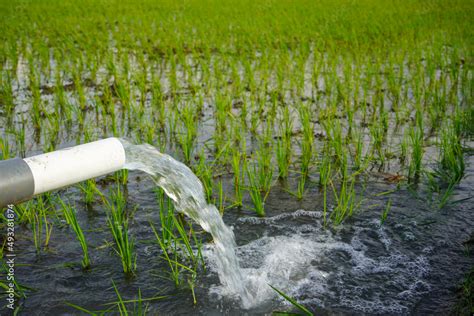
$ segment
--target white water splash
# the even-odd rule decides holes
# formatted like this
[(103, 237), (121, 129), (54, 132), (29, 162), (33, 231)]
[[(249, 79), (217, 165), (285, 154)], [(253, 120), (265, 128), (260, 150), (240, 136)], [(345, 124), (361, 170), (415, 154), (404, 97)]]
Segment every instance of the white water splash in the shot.
[(126, 158), (125, 170), (139, 170), (149, 174), (156, 184), (164, 190), (168, 197), (172, 199), (176, 209), (190, 217), (206, 231), (212, 235), (215, 245), (215, 262), (220, 281), (228, 293), (240, 299), (244, 307), (250, 305), (251, 297), (248, 290), (244, 285), (242, 273), (235, 252), (236, 245), (233, 232), (223, 221), (216, 207), (206, 202), (203, 187), (200, 181), (196, 176), (187, 166), (167, 155), (159, 152), (156, 148), (148, 144), (134, 145), (124, 140), (120, 140), (125, 148)]
[[(377, 221), (370, 223), (368, 227), (355, 227), (351, 238), (346, 241), (322, 226), (322, 213), (300, 210), (265, 218), (250, 217), (238, 219), (238, 223), (245, 226), (265, 226), (267, 231), (271, 229), (276, 236), (265, 235), (238, 248), (236, 252), (241, 261), (245, 287), (252, 293), (252, 300), (248, 302), (250, 309), (279, 298), (267, 284), (272, 285), (298, 300), (302, 304), (309, 308), (341, 308), (351, 310), (361, 314), (407, 314), (420, 298), (429, 291), (430, 287), (426, 280), (430, 267), (425, 253), (417, 254), (404, 254), (390, 248), (391, 240), (384, 228), (379, 226)], [(211, 296), (225, 297), (229, 295), (226, 288), (217, 285), (211, 288)], [(204, 254), (212, 263), (215, 252), (210, 250), (211, 245), (204, 250)], [(372, 254), (371, 249), (375, 243), (380, 243), (378, 253)], [(303, 218), (309, 224), (300, 224)], [(367, 235), (375, 230), (375, 234)], [(212, 265), (210, 269), (218, 269)]]

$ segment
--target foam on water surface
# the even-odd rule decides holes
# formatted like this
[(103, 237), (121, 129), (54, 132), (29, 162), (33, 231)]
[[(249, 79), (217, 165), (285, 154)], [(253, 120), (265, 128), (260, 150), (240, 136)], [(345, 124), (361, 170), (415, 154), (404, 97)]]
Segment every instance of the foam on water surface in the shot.
[[(389, 250), (391, 241), (386, 231), (374, 222), (369, 223), (369, 227), (355, 227), (351, 238), (347, 241), (342, 240), (339, 235), (321, 227), (320, 213), (300, 210), (266, 218), (243, 218), (239, 220), (242, 225), (264, 225), (278, 229), (273, 237), (266, 235), (238, 248), (237, 254), (242, 265), (243, 282), (253, 296), (248, 307), (255, 307), (266, 302), (279, 299), (268, 283), (280, 289), (310, 308), (348, 309), (362, 313), (407, 313), (419, 297), (429, 291), (430, 285), (426, 280), (431, 267), (424, 253), (407, 255), (396, 251), (387, 251), (373, 255), (370, 248), (366, 243), (366, 232), (375, 230), (374, 239), (381, 244), (381, 248)], [(216, 285), (211, 289), (211, 296), (225, 297), (229, 294), (224, 286)], [(291, 225), (287, 219), (303, 218), (309, 221), (307, 225)], [(204, 253), (211, 263), (216, 253), (213, 246), (209, 246)]]

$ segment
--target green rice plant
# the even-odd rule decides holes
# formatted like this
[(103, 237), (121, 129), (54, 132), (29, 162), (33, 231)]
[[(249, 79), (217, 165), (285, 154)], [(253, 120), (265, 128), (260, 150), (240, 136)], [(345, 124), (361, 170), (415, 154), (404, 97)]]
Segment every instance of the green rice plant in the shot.
[(126, 303), (130, 303), (130, 301), (124, 301), (117, 288), (117, 287), (112, 279), (112, 283), (115, 291), (117, 295), (118, 301), (116, 304), (118, 310), (121, 316), (127, 316), (131, 314), (135, 316), (145, 316), (148, 312), (148, 304), (144, 306), (143, 305), (140, 288), (138, 294), (138, 298), (137, 300), (133, 300), (134, 304), (134, 308), (133, 312), (129, 312), (126, 306)]
[(49, 208), (46, 204), (45, 200), (44, 196), (39, 196), (36, 200), (33, 211), (29, 212), (28, 219), (29, 224), (30, 222), (34, 243), (38, 255), (41, 249), (42, 243), (44, 248), (48, 247), (52, 232), (53, 226), (47, 219), (47, 213)]
[(276, 143), (276, 158), (279, 172), (278, 177), (281, 179), (286, 179), (288, 178), (290, 162), (290, 156), (291, 148), (290, 150), (291, 143), (288, 142), (281, 139), (279, 139)]
[(13, 118), (13, 113), (15, 106), (14, 102), (14, 98), (12, 82), (12, 76), (8, 71), (7, 74), (5, 78), (0, 77), (0, 99), (4, 102), (2, 102), (4, 106), (6, 116), (10, 119)]
[[(270, 287), (282, 297), (287, 301), (290, 303), (302, 313), (307, 316), (313, 316), (313, 313), (312, 313), (305, 307), (297, 302), (296, 299), (293, 298), (289, 296), (280, 290), (276, 288), (269, 284)], [(280, 315), (285, 314), (285, 313), (278, 312), (277, 315)]]
[(134, 240), (129, 235), (128, 228), (129, 220), (126, 215), (126, 203), (122, 193), (118, 187), (117, 190), (111, 194), (111, 202), (104, 198), (104, 201), (109, 211), (107, 215), (107, 222), (114, 238), (116, 247), (114, 250), (121, 259), (124, 273), (128, 275), (133, 275), (136, 268), (136, 258)]
[(406, 162), (408, 156), (409, 138), (407, 131), (406, 129), (400, 141), (400, 153), (399, 160), (401, 165), (404, 166)]
[(327, 222), (327, 187), (331, 180), (331, 164), (330, 160), (328, 156), (324, 156), (320, 164), (319, 165), (319, 175), (320, 173), (319, 183), (323, 190), (323, 216), (324, 226), (326, 226)]
[(440, 173), (446, 182), (450, 183), (459, 183), (463, 177), (465, 170), (465, 166), (462, 147), (461, 142), (456, 133), (452, 125), (448, 125), (441, 131), (440, 158)]
[[(185, 230), (185, 222), (182, 217), (173, 217), (175, 226), (178, 233), (179, 238), (175, 238), (175, 241), (179, 241), (179, 245), (182, 250), (184, 258), (184, 262), (188, 263), (192, 270), (192, 274), (196, 274), (197, 269), (202, 265), (204, 268), (204, 260), (202, 254), (202, 243), (198, 240), (196, 236), (193, 228), (191, 224), (187, 223), (189, 231)], [(195, 255), (193, 248), (192, 243), (193, 241), (197, 250)]]
[(438, 208), (441, 209), (449, 202), (449, 199), (453, 193), (455, 187), (455, 183), (450, 183), (446, 189), (445, 189), (443, 194), (441, 195), (439, 199)]
[(7, 138), (0, 137), (0, 160), (6, 160), (11, 158), (11, 151), (9, 143)]
[(82, 229), (77, 221), (76, 212), (72, 206), (65, 203), (62, 199), (58, 199), (62, 207), (62, 211), (66, 220), (67, 224), (75, 231), (76, 237), (80, 244), (83, 252), (82, 267), (85, 269), (89, 268), (91, 264), (88, 252), (88, 248), (86, 240)]
[(355, 178), (349, 179), (347, 177), (343, 179), (338, 193), (332, 181), (330, 181), (331, 186), (333, 190), (333, 194), (335, 199), (336, 204), (330, 216), (334, 225), (336, 226), (341, 224), (345, 219), (352, 216), (353, 212), (359, 207), (362, 201), (362, 198), (358, 196), (355, 190)]
[(259, 181), (257, 177), (257, 170), (254, 164), (252, 171), (248, 167), (246, 168), (247, 178), (249, 183), (248, 190), (252, 201), (254, 206), (254, 210), (258, 216), (265, 216), (264, 203), (269, 191), (268, 190), (266, 194), (263, 198), (262, 195), (261, 190), (259, 185)]
[(306, 191), (305, 189), (306, 177), (303, 175), (301, 175), (299, 179), (297, 184), (297, 188), (296, 192), (289, 192), (293, 195), (299, 200), (302, 200), (304, 195)]
[(233, 174), (234, 194), (234, 202), (235, 206), (240, 207), (243, 205), (243, 197), (241, 189), (243, 173), (242, 175), (242, 168), (241, 155), (242, 155), (239, 150), (235, 150), (233, 153), (232, 159), (231, 163), (232, 163)]
[(221, 215), (223, 215), (224, 211), (224, 206), (225, 198), (222, 181), (221, 179), (218, 183), (218, 190), (219, 194), (218, 207), (219, 205), (218, 209)]
[(161, 237), (165, 246), (167, 247), (171, 244), (172, 240), (172, 236), (171, 232), (173, 231), (174, 227), (174, 219), (173, 221), (174, 213), (174, 207), (170, 200), (166, 195), (163, 189), (157, 187), (155, 191), (158, 203), (162, 236)]
[(128, 180), (128, 170), (124, 169), (117, 171), (114, 174), (114, 178), (116, 183), (119, 185), (125, 186), (127, 184)]
[[(346, 170), (347, 165), (346, 154), (346, 148), (344, 144), (342, 129), (341, 122), (340, 120), (335, 120), (329, 119), (323, 122), (323, 126), (329, 139), (329, 144), (333, 154), (336, 164), (340, 166), (341, 170)], [(328, 149), (325, 150), (328, 151)]]
[[(118, 290), (118, 289), (113, 280), (112, 279), (113, 286), (117, 296), (118, 301), (104, 304), (106, 306), (112, 306), (105, 309), (100, 310), (96, 311), (92, 311), (77, 305), (69, 302), (65, 302), (65, 304), (86, 314), (93, 316), (102, 316), (109, 315), (114, 312), (113, 307), (117, 308), (119, 314), (122, 316), (134, 315), (135, 316), (144, 316), (148, 314), (149, 306), (148, 302), (153, 301), (164, 299), (169, 296), (157, 296), (149, 298), (142, 298), (141, 291), (139, 288), (138, 293), (138, 298), (129, 300), (124, 300)], [(133, 310), (130, 311), (126, 306), (132, 304), (133, 302)]]
[(409, 131), (409, 137), (412, 150), (409, 168), (409, 178), (414, 181), (417, 182), (420, 175), (422, 169), (423, 149), (423, 132), (417, 127), (411, 127)]
[[(187, 281), (193, 296), (193, 300), (196, 301), (194, 290), (194, 286), (197, 274), (197, 270), (200, 265), (204, 266), (204, 261), (201, 249), (202, 245), (197, 239), (191, 225), (189, 233), (185, 231), (183, 223), (175, 217), (173, 217), (174, 225), (178, 232), (178, 236), (171, 231), (167, 231), (172, 237), (172, 242), (167, 247), (151, 221), (150, 225), (153, 231), (157, 241), (163, 253), (162, 258), (167, 262), (170, 269), (170, 278), (174, 283), (176, 287), (182, 286), (185, 276), (182, 274), (188, 274), (190, 277)], [(197, 254), (195, 254), (191, 243), (190, 235), (192, 239), (197, 247)]]
[(158, 234), (151, 221), (150, 224), (160, 247), (162, 250), (164, 259), (168, 264), (171, 270), (170, 275), (171, 280), (172, 280), (177, 288), (181, 283), (181, 279), (180, 274), (183, 267), (187, 267), (178, 262), (178, 255), (176, 247), (171, 249), (173, 255), (175, 256), (173, 260), (168, 253), (169, 249), (164, 243)]
[(87, 204), (92, 204), (95, 200), (95, 196), (98, 189), (96, 185), (96, 183), (94, 179), (90, 179), (85, 181), (81, 184), (79, 184), (79, 187), (82, 192), (84, 196), (84, 202)]
[(382, 167), (385, 163), (385, 155), (384, 146), (383, 146), (385, 142), (385, 129), (383, 125), (378, 121), (380, 120), (375, 120), (371, 126), (370, 127), (370, 131), (372, 138), (373, 150), (376, 154), (377, 152), (377, 157), (380, 162), (380, 164)]
[(391, 199), (389, 199), (384, 210), (381, 215), (380, 221), (380, 225), (383, 225), (385, 222), (387, 218), (389, 211), (390, 213), (392, 203)]
[[(265, 147), (259, 149), (256, 154), (257, 156), (257, 164), (253, 164), (253, 175), (256, 177), (258, 189), (268, 194), (272, 185), (273, 175), (273, 167), (271, 159), (272, 157), (270, 149)], [(248, 167), (247, 172), (248, 174)]]
[(197, 116), (194, 107), (186, 105), (181, 109), (180, 118), (185, 128), (185, 131), (180, 133), (178, 137), (178, 141), (181, 147), (184, 156), (185, 162), (189, 164), (191, 160), (193, 149), (197, 134)]
[(474, 269), (472, 266), (466, 274), (462, 282), (459, 286), (460, 293), (460, 299), (454, 308), (453, 313), (460, 315), (468, 315), (473, 313), (474, 309)]
[(201, 151), (200, 156), (199, 154), (198, 164), (193, 167), (194, 171), (198, 177), (201, 181), (204, 187), (207, 202), (210, 203), (212, 202), (213, 188), (213, 171), (212, 166), (209, 166), (206, 162), (204, 151)]
[(360, 130), (356, 129), (353, 134), (356, 140), (354, 147), (353, 162), (354, 167), (352, 167), (356, 170), (361, 168), (363, 164), (363, 157), (364, 143), (363, 134)]

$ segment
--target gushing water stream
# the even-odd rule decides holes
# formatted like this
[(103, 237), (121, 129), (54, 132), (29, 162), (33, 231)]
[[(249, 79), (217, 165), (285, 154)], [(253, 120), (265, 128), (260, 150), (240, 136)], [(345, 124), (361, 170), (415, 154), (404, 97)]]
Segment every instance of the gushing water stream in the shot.
[(161, 187), (173, 202), (177, 210), (189, 216), (205, 230), (212, 235), (215, 244), (217, 272), (221, 283), (229, 292), (240, 298), (243, 306), (249, 306), (251, 299), (250, 294), (244, 283), (241, 269), (235, 251), (236, 245), (233, 232), (223, 221), (216, 207), (206, 202), (203, 187), (200, 181), (188, 167), (168, 155), (160, 153), (156, 148), (148, 144), (134, 145), (124, 140), (120, 140), (124, 146), (126, 155), (126, 164), (124, 168), (130, 170), (139, 170), (149, 174), (156, 184)]

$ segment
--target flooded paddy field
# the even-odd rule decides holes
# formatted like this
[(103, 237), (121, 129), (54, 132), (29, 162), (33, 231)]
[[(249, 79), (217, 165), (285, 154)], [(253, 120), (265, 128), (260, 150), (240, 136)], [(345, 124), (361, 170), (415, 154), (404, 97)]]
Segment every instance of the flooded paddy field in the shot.
[(8, 270), (7, 217), (1, 216), (1, 314), (36, 315), (267, 315), (290, 312), (306, 315), (412, 315), (439, 314), (472, 315), (472, 275), (474, 259), (473, 140), (474, 130), (472, 37), (472, 5), (467, 1), (408, 2), (384, 3), (373, 1), (219, 2), (206, 0), (189, 2), (39, 1), (1, 2), (0, 85), (0, 160), (31, 156), (109, 137), (118, 137), (128, 148), (126, 169), (53, 192), (45, 193), (15, 206), (15, 296), (13, 310), (7, 306)]

